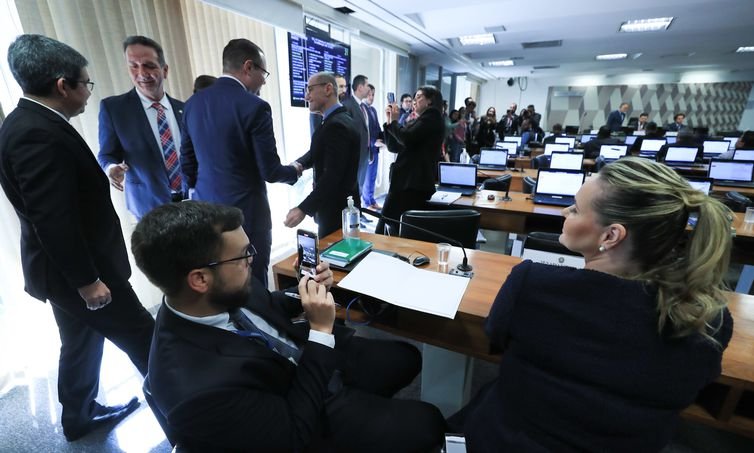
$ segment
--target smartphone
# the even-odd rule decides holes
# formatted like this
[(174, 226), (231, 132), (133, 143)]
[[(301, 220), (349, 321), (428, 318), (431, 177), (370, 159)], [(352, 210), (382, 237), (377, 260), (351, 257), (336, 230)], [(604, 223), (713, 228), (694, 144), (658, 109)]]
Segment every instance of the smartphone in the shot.
[(317, 234), (306, 230), (299, 229), (297, 232), (298, 264), (299, 277), (306, 275), (312, 277), (316, 274), (316, 267), (319, 263), (318, 244), (318, 239)]
[(388, 104), (395, 104), (396, 101), (395, 94), (394, 92), (388, 92), (387, 94), (387, 98)]

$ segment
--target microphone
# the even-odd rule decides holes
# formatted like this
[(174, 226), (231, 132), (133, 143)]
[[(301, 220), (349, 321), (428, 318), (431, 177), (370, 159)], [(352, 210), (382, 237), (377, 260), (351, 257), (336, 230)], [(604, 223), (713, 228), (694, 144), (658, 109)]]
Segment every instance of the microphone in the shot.
[(409, 223), (387, 217), (380, 213), (361, 206), (360, 210), (362, 213), (366, 213), (376, 217), (381, 220), (400, 224), (413, 228), (450, 243), (461, 248), (464, 257), (461, 264), (458, 264), (456, 268), (462, 272), (471, 272), (473, 268), (468, 262), (468, 260), (465, 248), (461, 242), (457, 240), (418, 226), (413, 225)]

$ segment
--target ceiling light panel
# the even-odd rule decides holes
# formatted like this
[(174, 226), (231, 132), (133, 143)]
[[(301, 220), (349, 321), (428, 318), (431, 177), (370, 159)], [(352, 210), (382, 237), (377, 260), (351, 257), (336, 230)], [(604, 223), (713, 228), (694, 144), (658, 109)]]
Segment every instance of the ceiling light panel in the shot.
[(667, 30), (674, 19), (673, 17), (664, 17), (662, 18), (655, 18), (625, 21), (621, 25), (619, 31), (628, 33), (633, 32), (646, 32)]
[(754, 52), (754, 46), (741, 46), (743, 47), (739, 47), (736, 51), (738, 53), (750, 52)]
[(514, 61), (512, 60), (498, 60), (496, 61), (491, 61), (487, 63), (487, 66), (494, 67), (503, 67), (514, 66)]
[(596, 60), (619, 60), (628, 58), (626, 53), (617, 53), (615, 54), (607, 54), (599, 55), (595, 56)]
[(461, 36), (459, 38), (460, 43), (464, 46), (475, 45), (489, 45), (497, 43), (494, 36), (492, 33), (486, 33), (482, 34)]

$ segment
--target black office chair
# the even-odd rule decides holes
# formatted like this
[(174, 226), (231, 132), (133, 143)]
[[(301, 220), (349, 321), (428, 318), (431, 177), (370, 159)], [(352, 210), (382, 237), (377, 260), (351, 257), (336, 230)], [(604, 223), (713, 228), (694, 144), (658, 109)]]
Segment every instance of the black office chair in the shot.
[(403, 213), (400, 219), (403, 223), (399, 227), (399, 237), (437, 243), (446, 242), (445, 240), (411, 227), (413, 225), (453, 239), (458, 241), (466, 248), (475, 249), (480, 220), (480, 213), (471, 209), (458, 209), (456, 210), (444, 210), (432, 211), (410, 210)]
[(522, 189), (524, 194), (532, 194), (536, 185), (536, 179), (529, 176), (525, 176), (522, 180), (523, 185)]
[(593, 167), (593, 172), (598, 173), (607, 163), (603, 156), (598, 156), (595, 160), (595, 163)]
[(176, 441), (175, 436), (168, 424), (166, 418), (157, 406), (152, 396), (149, 384), (149, 375), (145, 376), (142, 388), (147, 403), (165, 434), (167, 439), (172, 446), (176, 447), (178, 452), (183, 451), (180, 447), (176, 446)]
[(510, 185), (512, 179), (512, 175), (508, 174), (493, 178), (489, 178), (485, 180), (482, 184), (481, 189), (486, 190), (491, 190), (505, 192), (509, 191)]
[(541, 168), (546, 169), (550, 167), (551, 156), (546, 155), (542, 154), (542, 155), (537, 156), (531, 160), (532, 166), (535, 170)]
[(583, 256), (576, 252), (571, 251), (560, 243), (558, 233), (536, 232), (530, 232), (525, 239), (523, 245), (522, 259), (530, 259), (536, 262), (555, 265), (583, 268), (585, 264)]

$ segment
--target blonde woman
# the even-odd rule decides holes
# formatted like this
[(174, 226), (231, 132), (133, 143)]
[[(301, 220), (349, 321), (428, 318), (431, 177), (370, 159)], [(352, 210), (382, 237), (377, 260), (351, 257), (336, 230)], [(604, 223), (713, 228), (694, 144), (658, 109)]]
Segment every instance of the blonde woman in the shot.
[[(690, 187), (681, 177), (664, 165), (638, 158), (624, 158), (602, 169), (598, 176), (587, 181), (577, 194), (575, 204), (564, 210), (565, 221), (559, 242), (585, 256), (586, 268), (581, 270), (524, 262), (514, 268), (495, 300), (485, 327), (494, 345), (507, 348), (502, 357), (499, 377), (482, 390), (467, 407), (450, 419), (451, 430), (464, 430), (470, 451), (579, 451), (644, 452), (661, 450), (671, 438), (681, 410), (693, 402), (699, 390), (720, 375), (722, 354), (731, 336), (733, 324), (722, 289), (731, 246), (731, 212), (719, 202)], [(693, 232), (685, 232), (690, 214), (699, 217)]]

